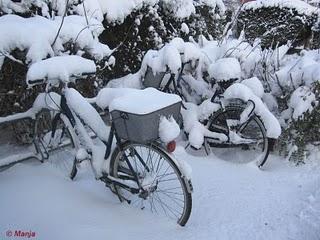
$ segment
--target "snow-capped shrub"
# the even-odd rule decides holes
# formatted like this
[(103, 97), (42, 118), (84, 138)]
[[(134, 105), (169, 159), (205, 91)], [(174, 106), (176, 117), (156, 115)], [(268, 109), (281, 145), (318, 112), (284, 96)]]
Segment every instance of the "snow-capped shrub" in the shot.
[[(90, 27), (87, 27), (86, 18), (74, 15), (66, 16), (59, 34), (57, 36), (57, 30), (61, 24), (62, 18), (58, 17), (52, 20), (39, 16), (25, 18), (15, 15), (8, 14), (0, 17), (0, 35), (2, 36), (0, 40), (0, 52), (2, 55), (0, 84), (2, 93), (6, 96), (11, 94), (12, 101), (5, 101), (6, 107), (1, 109), (0, 115), (18, 110), (26, 110), (30, 105), (35, 96), (35, 92), (31, 90), (26, 91), (26, 87), (24, 83), (27, 66), (37, 61), (57, 55), (76, 55), (81, 55), (85, 54), (86, 56), (99, 61), (111, 54), (111, 51), (107, 45), (101, 44), (98, 40), (98, 35), (103, 31), (103, 25), (93, 18), (89, 20)], [(11, 104), (10, 108), (7, 104)]]
[(316, 8), (302, 1), (298, 0), (287, 1), (283, 0), (257, 0), (245, 3), (239, 15), (237, 26), (239, 31), (244, 30), (246, 39), (252, 43), (257, 38), (261, 38), (261, 45), (264, 47), (274, 47), (285, 44), (289, 40), (293, 41), (293, 46), (308, 46), (312, 35), (312, 28), (315, 24), (319, 16), (320, 11)]
[(268, 49), (263, 51), (263, 57), (256, 73), (262, 79), (271, 99), (271, 103), (276, 99), (277, 104), (270, 104), (275, 106), (275, 113), (279, 112), (279, 118), (284, 130), (279, 142), (279, 149), (294, 160), (300, 160), (305, 156), (307, 144), (313, 144), (319, 141), (319, 116), (320, 112), (319, 105), (319, 89), (320, 73), (319, 75), (320, 59), (319, 50), (303, 50), (298, 54), (290, 55), (286, 54), (289, 48), (287, 44), (274, 50)]
[[(290, 106), (287, 112), (283, 112), (283, 115), (288, 115), (285, 117), (290, 117), (281, 138), (280, 145), (281, 143), (280, 149), (287, 157), (288, 159), (299, 163), (304, 161), (309, 153), (308, 150), (308, 145), (312, 144), (317, 146), (320, 142), (320, 107), (319, 103), (320, 99), (320, 84), (318, 81), (312, 89), (307, 90), (305, 89), (302, 91), (305, 92), (304, 96), (301, 96), (301, 91), (296, 97), (294, 93), (290, 100), (291, 106), (293, 104), (291, 101), (298, 100), (296, 104), (300, 103), (300, 106), (296, 106), (293, 110)], [(298, 118), (297, 116), (297, 111), (304, 111)], [(311, 104), (309, 100), (313, 100)], [(300, 91), (298, 88), (296, 91)]]
[[(0, 53), (11, 55), (10, 54), (13, 50), (18, 49), (21, 51), (26, 51), (24, 62), (26, 64), (32, 63), (55, 55), (66, 54), (81, 54), (86, 53), (94, 59), (100, 60), (111, 54), (111, 51), (107, 45), (101, 44), (98, 40), (98, 36), (103, 32), (103, 27), (101, 23), (94, 19), (90, 19), (87, 24), (85, 17), (74, 15), (66, 16), (62, 25), (61, 25), (62, 17), (57, 17), (53, 20), (38, 16), (27, 18), (23, 18), (16, 15), (5, 15), (0, 18), (0, 35), (2, 36), (0, 40)], [(58, 36), (57, 30), (61, 26), (62, 26)], [(90, 27), (86, 27), (88, 23)]]
[[(222, 34), (223, 26), (227, 20), (223, 14), (225, 10), (223, 4), (220, 0), (190, 1), (189, 10), (183, 14), (177, 15), (174, 13), (178, 11), (177, 6), (180, 6), (183, 1), (173, 1), (163, 0), (158, 3), (153, 5), (149, 5), (145, 4), (142, 8), (136, 9), (129, 14), (121, 23), (111, 23), (107, 20), (104, 20), (103, 24), (106, 30), (100, 35), (100, 40), (112, 48), (114, 48), (121, 44), (114, 53), (117, 63), (112, 72), (106, 70), (104, 74), (104, 78), (110, 79), (119, 77), (137, 71), (140, 67), (142, 59), (146, 51), (150, 49), (159, 49), (165, 43), (176, 37), (180, 37), (187, 41), (191, 37), (197, 39), (200, 35), (204, 35), (209, 38), (218, 38)], [(172, 4), (177, 3), (178, 5)]]

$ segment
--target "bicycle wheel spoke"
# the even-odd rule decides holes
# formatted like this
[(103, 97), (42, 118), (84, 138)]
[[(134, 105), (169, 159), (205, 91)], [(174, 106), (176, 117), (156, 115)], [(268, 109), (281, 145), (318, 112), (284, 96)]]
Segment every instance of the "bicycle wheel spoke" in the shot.
[(155, 192), (155, 197), (156, 195), (160, 203), (161, 202), (173, 215), (177, 218), (179, 218), (180, 213), (176, 210), (171, 207), (162, 201), (157, 192)]
[(153, 207), (153, 208), (158, 215), (158, 213), (157, 209), (154, 203), (154, 199), (152, 196), (152, 199), (151, 197), (149, 201), (151, 202), (151, 203)]
[(164, 194), (171, 198), (182, 202), (183, 204), (184, 202), (183, 197), (182, 199), (177, 197), (178, 196), (174, 196), (170, 195), (171, 194), (165, 191), (159, 190), (158, 188), (157, 192)]
[[(141, 209), (148, 210), (153, 214), (162, 215), (176, 220), (180, 225), (184, 225), (190, 216), (191, 202), (191, 194), (186, 192), (186, 188), (180, 174), (177, 169), (174, 163), (170, 158), (155, 147), (151, 145), (137, 144), (130, 143), (123, 149), (134, 149), (128, 160), (134, 168), (141, 184), (141, 189), (138, 194), (133, 194), (129, 191), (126, 191), (119, 186), (117, 186), (119, 192), (126, 198), (131, 200), (131, 205), (138, 207)], [(112, 160), (112, 176), (116, 177), (123, 172), (119, 164), (121, 156), (119, 156)]]
[[(212, 142), (208, 141), (208, 145), (212, 147), (212, 151), (216, 157), (222, 160), (238, 163), (246, 163), (257, 160), (259, 155), (263, 154), (264, 156), (268, 156), (269, 152), (265, 128), (260, 118), (253, 114), (245, 122), (240, 124), (241, 114), (245, 109), (245, 105), (232, 105), (224, 107), (226, 108), (212, 115), (207, 125), (209, 130), (223, 133), (222, 127), (231, 130), (229, 137), (230, 137), (230, 142)], [(263, 157), (262, 160), (265, 161), (267, 157)]]
[[(182, 205), (180, 201), (180, 203), (177, 201), (177, 199), (174, 198), (167, 194), (163, 192), (156, 192), (159, 194), (163, 194), (174, 203), (175, 203), (175, 205), (181, 208), (182, 211), (184, 208), (183, 203)], [(179, 200), (183, 202), (184, 202), (183, 200), (179, 199), (178, 199)]]

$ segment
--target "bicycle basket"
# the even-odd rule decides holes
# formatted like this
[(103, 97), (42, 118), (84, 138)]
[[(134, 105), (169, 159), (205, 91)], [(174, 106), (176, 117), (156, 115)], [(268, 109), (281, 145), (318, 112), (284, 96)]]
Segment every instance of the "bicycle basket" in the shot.
[(143, 84), (146, 88), (148, 87), (152, 87), (158, 89), (159, 89), (162, 81), (166, 73), (167, 72), (162, 72), (154, 74), (151, 68), (149, 67), (148, 66), (146, 74), (144, 78)]
[(176, 121), (179, 121), (180, 114), (181, 102), (178, 102), (173, 104), (157, 110), (153, 112), (146, 114), (137, 114), (125, 112), (117, 110), (112, 110), (111, 114), (117, 135), (122, 139), (140, 143), (145, 143), (153, 141), (159, 138), (159, 125), (160, 117), (164, 116), (168, 117), (173, 116)]

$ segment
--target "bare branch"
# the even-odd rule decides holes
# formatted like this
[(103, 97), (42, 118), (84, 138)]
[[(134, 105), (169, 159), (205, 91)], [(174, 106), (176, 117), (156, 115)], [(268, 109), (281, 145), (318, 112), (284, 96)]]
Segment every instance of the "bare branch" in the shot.
[(15, 62), (16, 62), (22, 65), (27, 65), (25, 63), (20, 60), (17, 59), (13, 56), (8, 53), (3, 53), (5, 52), (0, 51), (1, 56), (4, 56)]
[(57, 33), (53, 42), (51, 45), (52, 48), (56, 42), (62, 28), (64, 21), (66, 15), (68, 10), (69, 0), (66, 1), (66, 6), (64, 14), (62, 18), (62, 20)]

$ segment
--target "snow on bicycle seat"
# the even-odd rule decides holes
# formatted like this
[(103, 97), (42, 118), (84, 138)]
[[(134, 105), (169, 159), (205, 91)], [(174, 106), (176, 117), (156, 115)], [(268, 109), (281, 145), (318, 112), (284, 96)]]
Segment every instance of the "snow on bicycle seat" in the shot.
[(136, 114), (147, 114), (175, 104), (181, 102), (181, 98), (177, 95), (173, 94), (164, 93), (154, 88), (147, 88), (142, 90), (127, 88), (103, 88), (98, 94), (96, 102), (98, 106), (105, 110), (108, 106), (110, 112), (114, 110)]
[(95, 63), (91, 60), (83, 58), (79, 56), (71, 56), (58, 56), (43, 60), (32, 64), (27, 73), (27, 84), (32, 86), (33, 85), (43, 83), (46, 81), (53, 81), (54, 84), (60, 81), (66, 82), (70, 82), (72, 77), (82, 77), (86, 75), (93, 74), (96, 72), (96, 67)]

